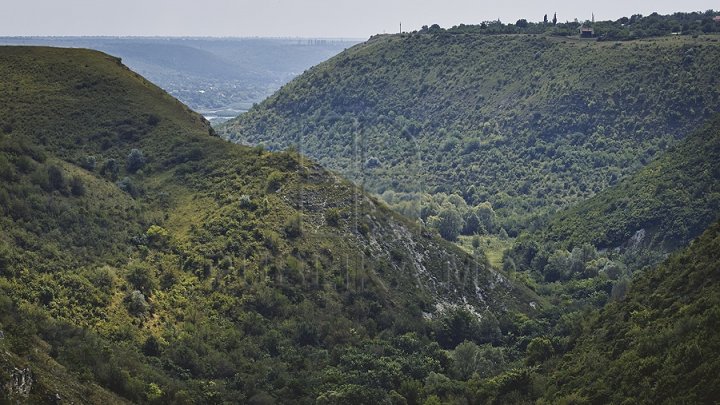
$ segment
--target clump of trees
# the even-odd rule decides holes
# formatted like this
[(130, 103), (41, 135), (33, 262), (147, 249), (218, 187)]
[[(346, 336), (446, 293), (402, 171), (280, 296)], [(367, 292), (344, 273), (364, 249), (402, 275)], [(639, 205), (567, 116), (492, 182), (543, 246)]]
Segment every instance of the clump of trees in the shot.
[(438, 27), (433, 30), (429, 29), (423, 29), (418, 32), (424, 34), (433, 33), (438, 34), (443, 33), (452, 34), (459, 33), (490, 34), (517, 34), (521, 33), (534, 34), (547, 34), (559, 36), (573, 36), (578, 35), (578, 29), (583, 25), (593, 27), (597, 40), (623, 41), (650, 37), (665, 36), (673, 34), (686, 35), (708, 34), (720, 32), (720, 25), (714, 21), (714, 17), (720, 14), (712, 10), (708, 10), (704, 12), (680, 12), (668, 15), (653, 13), (647, 16), (636, 14), (629, 17), (623, 17), (613, 21), (579, 21), (575, 18), (573, 21), (559, 22), (555, 13), (551, 22), (546, 14), (538, 23), (524, 18), (518, 20), (514, 23), (505, 24), (498, 20), (492, 21), (486, 21), (478, 25), (468, 25), (462, 24), (446, 30)]
[(385, 191), (380, 197), (393, 209), (411, 218), (417, 218), (430, 228), (436, 230), (445, 239), (454, 241), (461, 235), (474, 235), (499, 234), (504, 232), (503, 228), (498, 225), (495, 212), (490, 202), (483, 202), (476, 205), (468, 204), (464, 197), (457, 194), (438, 193), (434, 194), (412, 193), (400, 193), (392, 191)]

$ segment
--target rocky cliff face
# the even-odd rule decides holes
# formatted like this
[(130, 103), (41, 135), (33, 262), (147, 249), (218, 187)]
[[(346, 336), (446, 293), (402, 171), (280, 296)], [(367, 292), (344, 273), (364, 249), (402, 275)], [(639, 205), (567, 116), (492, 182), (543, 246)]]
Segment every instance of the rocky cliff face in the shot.
[(27, 366), (26, 368), (13, 368), (9, 373), (10, 379), (5, 385), (5, 390), (9, 398), (27, 398), (30, 394), (34, 381), (32, 370)]

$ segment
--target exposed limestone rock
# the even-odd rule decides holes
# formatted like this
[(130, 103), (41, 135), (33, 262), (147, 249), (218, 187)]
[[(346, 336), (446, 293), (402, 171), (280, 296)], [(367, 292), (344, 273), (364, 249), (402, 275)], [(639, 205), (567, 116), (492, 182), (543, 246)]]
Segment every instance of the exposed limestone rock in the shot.
[(27, 367), (22, 369), (14, 368), (10, 373), (10, 380), (6, 383), (4, 392), (5, 391), (10, 398), (15, 397), (22, 397), (27, 398), (29, 395), (33, 385), (34, 381), (31, 369)]

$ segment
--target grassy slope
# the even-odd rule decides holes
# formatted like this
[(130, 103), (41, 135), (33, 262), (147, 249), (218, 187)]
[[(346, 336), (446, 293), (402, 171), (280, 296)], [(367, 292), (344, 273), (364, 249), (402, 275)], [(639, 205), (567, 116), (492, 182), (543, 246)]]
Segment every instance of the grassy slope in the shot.
[[(305, 154), (378, 192), (386, 191), (459, 192), (472, 205), (489, 200), (512, 235), (532, 218), (585, 199), (640, 168), (720, 109), (720, 93), (715, 73), (720, 65), (720, 45), (716, 36), (648, 39), (621, 43), (603, 43), (528, 35), (498, 36), (443, 33), (377, 36), (306, 72), (258, 106), (219, 129), (220, 134), (237, 142), (278, 147), (299, 144)], [(378, 159), (378, 167), (363, 167), (370, 156)]]
[[(363, 194), (358, 188), (293, 153), (271, 153), (230, 144), (213, 136), (207, 121), (109, 56), (92, 51), (17, 47), (0, 48), (0, 225), (0, 290), (2, 294), (0, 325), (10, 354), (3, 357), (4, 364), (30, 364), (39, 377), (32, 397), (40, 402), (43, 391), (80, 402), (85, 398), (106, 398), (103, 402), (129, 401), (209, 402), (274, 397), (306, 400), (342, 387), (364, 387), (380, 400), (405, 377), (370, 379), (338, 371), (354, 367), (348, 356), (385, 346), (388, 353), (377, 360), (397, 362), (412, 354), (414, 364), (428, 364), (422, 373), (441, 370), (423, 312), (434, 312), (436, 304), (468, 303), (475, 311), (500, 318), (533, 311), (528, 304), (538, 298), (452, 245), (426, 233)], [(38, 362), (50, 357), (71, 372), (54, 371), (70, 382), (60, 387)], [(398, 352), (392, 336), (413, 332), (414, 352)], [(131, 149), (141, 149), (147, 163), (136, 172), (125, 167)], [(386, 370), (386, 363), (372, 363), (368, 369)], [(98, 164), (92, 171), (86, 163), (91, 155)]]
[(720, 227), (716, 223), (689, 247), (673, 256), (656, 269), (646, 271), (634, 280), (630, 291), (625, 300), (608, 305), (589, 326), (574, 349), (563, 357), (550, 374), (550, 388), (544, 396), (548, 403), (558, 403), (562, 397), (570, 403), (621, 403), (630, 398), (646, 403), (711, 403), (717, 400), (720, 371), (718, 356), (720, 345), (717, 335), (720, 319)]

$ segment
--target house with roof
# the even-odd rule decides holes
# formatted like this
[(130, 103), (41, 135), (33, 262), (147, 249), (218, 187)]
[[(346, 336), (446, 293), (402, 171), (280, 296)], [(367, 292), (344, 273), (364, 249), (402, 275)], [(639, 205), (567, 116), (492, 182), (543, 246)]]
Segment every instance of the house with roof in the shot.
[(594, 36), (594, 29), (591, 27), (583, 26), (579, 29), (580, 37), (583, 38), (593, 38)]

